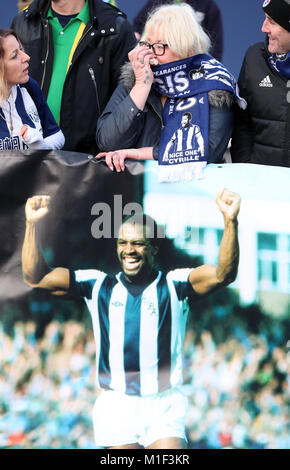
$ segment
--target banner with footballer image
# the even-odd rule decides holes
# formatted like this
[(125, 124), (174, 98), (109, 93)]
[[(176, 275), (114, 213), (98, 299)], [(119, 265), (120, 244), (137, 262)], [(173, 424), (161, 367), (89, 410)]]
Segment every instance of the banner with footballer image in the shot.
[(95, 398), (95, 349), (90, 316), (84, 303), (29, 287), (23, 280), (21, 258), (25, 229), (25, 206), (27, 199), (37, 195), (50, 196), (50, 210), (38, 226), (37, 236), (45, 260), (50, 267), (65, 267), (72, 270), (96, 269), (115, 274), (120, 268), (116, 250), (116, 237), (123, 217), (143, 210), (156, 221), (160, 229), (158, 233), (159, 254), (157, 260), (158, 267), (163, 270), (217, 263), (223, 228), (223, 217), (215, 202), (216, 195), (222, 187), (241, 195), (239, 222), (240, 261), (237, 279), (230, 286), (191, 303), (184, 352), (184, 389), (190, 400), (190, 407), (187, 419), (188, 448), (290, 448), (286, 398), (289, 391), (290, 313), (290, 169), (246, 164), (207, 165), (203, 179), (179, 183), (159, 183), (157, 162), (128, 162), (124, 173), (111, 172), (104, 163), (84, 154), (57, 151), (15, 152), (2, 152), (0, 164), (0, 342), (1, 346), (0, 369), (0, 449), (62, 448), (93, 449), (94, 445), (91, 411)]

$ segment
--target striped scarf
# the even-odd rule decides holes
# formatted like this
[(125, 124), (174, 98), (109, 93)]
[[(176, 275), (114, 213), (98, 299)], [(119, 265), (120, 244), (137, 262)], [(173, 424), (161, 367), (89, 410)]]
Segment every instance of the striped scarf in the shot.
[(269, 58), (268, 60), (270, 65), (272, 69), (279, 73), (281, 75), (289, 79), (290, 77), (290, 54), (289, 52), (286, 54), (272, 54)]
[(237, 85), (234, 78), (221, 63), (208, 54), (199, 54), (188, 58), (152, 67), (154, 77), (153, 88), (162, 95), (167, 97), (163, 112), (163, 121), (164, 127), (162, 131), (159, 147), (159, 181), (172, 182), (183, 180), (191, 181), (193, 174), (197, 178), (201, 177), (208, 160), (209, 144), (209, 109), (208, 92), (212, 90), (225, 90), (231, 92), (240, 102), (240, 107), (245, 107), (245, 102), (238, 95)]

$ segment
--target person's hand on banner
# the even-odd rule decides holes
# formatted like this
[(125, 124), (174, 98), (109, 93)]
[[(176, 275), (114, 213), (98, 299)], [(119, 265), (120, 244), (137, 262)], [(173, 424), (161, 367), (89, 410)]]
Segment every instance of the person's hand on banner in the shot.
[(110, 170), (120, 172), (125, 170), (125, 159), (132, 159), (144, 161), (145, 160), (153, 160), (153, 147), (145, 147), (137, 149), (124, 149), (106, 152), (101, 152), (94, 158), (98, 159), (105, 158), (105, 161)]
[(125, 169), (125, 159), (128, 158), (128, 151), (126, 150), (117, 150), (119, 151), (103, 152), (99, 153), (96, 157), (98, 159), (105, 158), (105, 161), (107, 165), (110, 169), (112, 171), (116, 170), (118, 172), (124, 171)]

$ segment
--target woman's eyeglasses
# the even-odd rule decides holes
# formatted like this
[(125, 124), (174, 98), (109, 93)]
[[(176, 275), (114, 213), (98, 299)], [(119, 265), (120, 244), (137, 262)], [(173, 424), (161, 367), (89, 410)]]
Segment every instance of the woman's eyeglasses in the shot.
[(151, 44), (145, 41), (140, 41), (138, 45), (143, 46), (151, 48), (153, 52), (156, 56), (160, 56), (164, 55), (166, 47), (168, 47), (168, 44), (157, 43)]

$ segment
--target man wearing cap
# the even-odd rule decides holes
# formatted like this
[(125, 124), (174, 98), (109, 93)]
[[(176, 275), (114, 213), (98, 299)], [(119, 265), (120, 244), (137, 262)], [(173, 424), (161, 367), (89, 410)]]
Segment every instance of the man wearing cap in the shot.
[(265, 0), (262, 6), (265, 13), (265, 19), (261, 29), (266, 35), (265, 42), (252, 45), (246, 53), (238, 80), (241, 96), (246, 99), (248, 105), (246, 110), (235, 110), (235, 122), (231, 148), (232, 162), (237, 163), (250, 163), (290, 167), (290, 0)]

